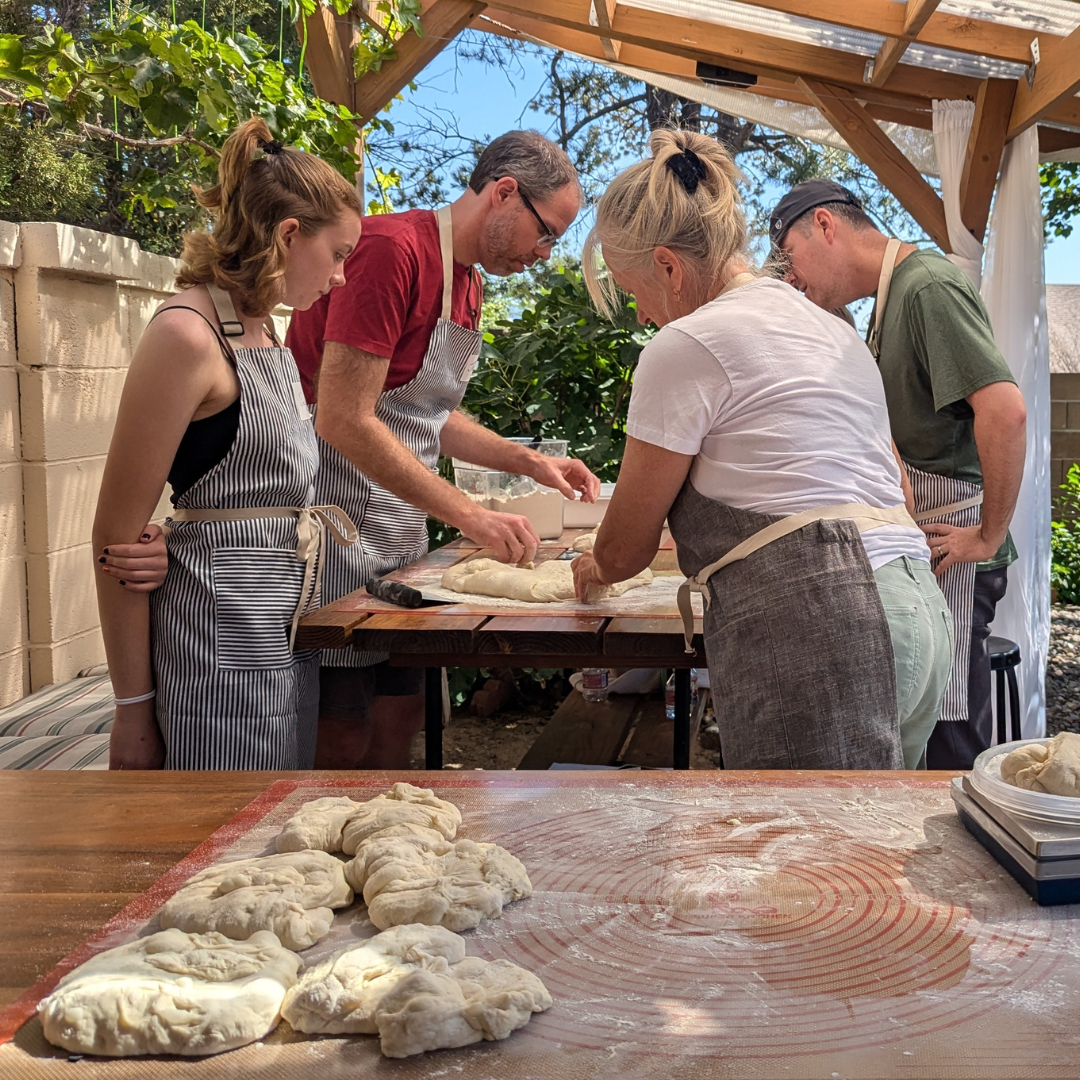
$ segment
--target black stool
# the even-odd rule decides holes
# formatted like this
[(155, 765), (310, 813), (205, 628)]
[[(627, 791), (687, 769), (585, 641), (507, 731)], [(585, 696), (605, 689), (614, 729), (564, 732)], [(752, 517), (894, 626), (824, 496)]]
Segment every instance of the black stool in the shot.
[[(1020, 649), (1016, 643), (1006, 638), (990, 636), (987, 643), (989, 653), (991, 670), (995, 673), (996, 691), (997, 737), (998, 744), (1021, 739), (1020, 703), (1018, 685), (1015, 670), (1021, 661)], [(1009, 699), (1009, 712), (1011, 735), (1006, 737), (1006, 680), (1008, 681)]]

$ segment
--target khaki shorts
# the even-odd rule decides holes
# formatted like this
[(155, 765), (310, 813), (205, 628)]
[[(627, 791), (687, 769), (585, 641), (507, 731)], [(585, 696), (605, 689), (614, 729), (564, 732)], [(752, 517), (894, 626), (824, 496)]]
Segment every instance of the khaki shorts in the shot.
[(424, 685), (424, 668), (392, 667), (385, 662), (363, 667), (329, 667), (324, 665), (320, 669), (320, 698), (319, 715), (328, 719), (351, 721), (363, 721), (367, 716), (374, 698), (387, 696), (391, 697), (410, 696), (421, 693)]

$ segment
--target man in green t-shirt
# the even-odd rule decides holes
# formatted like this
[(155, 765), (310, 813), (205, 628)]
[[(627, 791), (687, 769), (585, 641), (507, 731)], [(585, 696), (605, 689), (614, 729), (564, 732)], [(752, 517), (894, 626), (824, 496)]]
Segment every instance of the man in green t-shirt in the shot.
[(926, 747), (927, 767), (967, 769), (992, 740), (991, 683), (987, 639), (997, 603), (1005, 594), (1008, 566), (1017, 556), (1008, 530), (1023, 474), (1026, 444), (1026, 412), (1023, 398), (993, 336), (986, 309), (970, 278), (941, 254), (887, 238), (869, 221), (855, 196), (836, 183), (815, 180), (797, 186), (775, 207), (770, 224), (771, 241), (787, 256), (787, 280), (822, 308), (835, 309), (865, 297), (877, 296), (868, 343), (877, 357), (886, 393), (893, 439), (908, 471), (914, 495), (916, 516), (927, 535), (939, 581), (953, 614), (957, 654), (941, 717)]

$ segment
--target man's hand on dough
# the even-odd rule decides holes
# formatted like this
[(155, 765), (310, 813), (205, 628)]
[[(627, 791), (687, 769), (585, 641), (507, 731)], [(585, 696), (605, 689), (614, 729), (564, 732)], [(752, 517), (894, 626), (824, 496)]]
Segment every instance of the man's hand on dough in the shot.
[(528, 475), (544, 486), (555, 488), (568, 498), (573, 499), (576, 492), (580, 493), (583, 502), (595, 502), (600, 490), (600, 481), (580, 459), (560, 458), (553, 458), (537, 454)]
[(148, 593), (157, 588), (164, 582), (168, 567), (168, 560), (164, 531), (156, 524), (148, 524), (136, 544), (111, 544), (98, 555), (99, 570), (132, 592)]
[(464, 534), (477, 543), (493, 550), (497, 559), (502, 562), (517, 564), (533, 560), (539, 543), (539, 537), (529, 520), (525, 516), (497, 512), (476, 508), (469, 521), (459, 527)]
[(597, 568), (593, 554), (589, 551), (578, 556), (572, 563), (575, 591), (578, 601), (585, 602), (590, 602), (590, 592), (594, 595), (600, 587), (608, 583), (601, 578)]

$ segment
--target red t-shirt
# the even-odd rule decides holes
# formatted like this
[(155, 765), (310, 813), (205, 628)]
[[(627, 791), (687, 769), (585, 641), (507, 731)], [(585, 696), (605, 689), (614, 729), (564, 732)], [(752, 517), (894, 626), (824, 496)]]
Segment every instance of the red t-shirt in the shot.
[[(346, 283), (323, 297), (307, 311), (293, 312), (286, 340), (294, 355), (307, 401), (315, 401), (314, 386), (326, 341), (336, 341), (390, 360), (384, 391), (403, 385), (416, 376), (441, 313), (443, 276), (437, 222), (433, 211), (413, 210), (400, 213), (364, 217), (360, 242), (345, 263)], [(482, 296), (478, 273), (454, 262), (451, 318), (459, 325), (477, 329)]]

